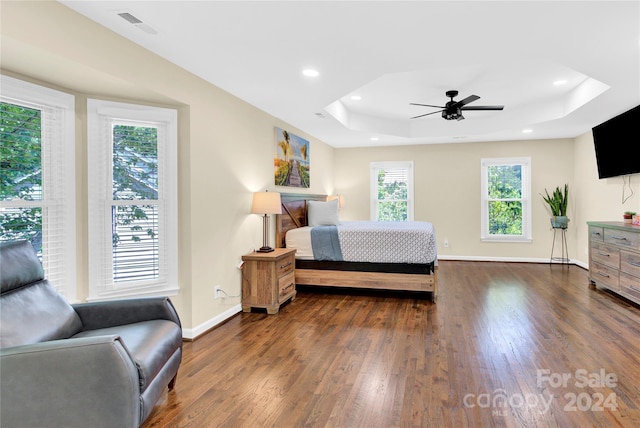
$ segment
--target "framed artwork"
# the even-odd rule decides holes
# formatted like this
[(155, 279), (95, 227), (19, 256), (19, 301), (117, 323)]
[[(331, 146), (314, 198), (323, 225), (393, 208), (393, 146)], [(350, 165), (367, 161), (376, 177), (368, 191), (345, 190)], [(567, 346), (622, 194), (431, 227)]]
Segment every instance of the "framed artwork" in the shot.
[(278, 186), (284, 186), (306, 188), (310, 188), (310, 155), (309, 151), (310, 145), (309, 141), (285, 130), (275, 126), (275, 143), (276, 141), (274, 164), (274, 183)]

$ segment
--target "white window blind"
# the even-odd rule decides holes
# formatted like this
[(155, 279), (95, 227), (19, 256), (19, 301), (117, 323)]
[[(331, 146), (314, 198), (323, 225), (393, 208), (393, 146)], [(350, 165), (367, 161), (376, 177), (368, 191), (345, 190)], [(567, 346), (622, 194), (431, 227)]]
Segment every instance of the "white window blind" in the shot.
[(371, 185), (371, 219), (375, 221), (412, 221), (414, 217), (413, 212), (413, 162), (375, 162), (371, 164), (371, 177), (370, 181)]
[(90, 244), (89, 264), (90, 284), (90, 300), (95, 300), (138, 295), (168, 295), (177, 293), (177, 114), (176, 110), (96, 100), (88, 100), (89, 158), (89, 222)]
[(2, 104), (0, 159), (1, 188), (0, 201), (0, 240), (27, 239), (31, 242), (42, 261), (46, 277), (69, 301), (76, 301), (75, 198), (75, 135), (74, 131), (75, 111), (74, 96), (6, 76), (0, 76), (2, 89), (0, 100)]

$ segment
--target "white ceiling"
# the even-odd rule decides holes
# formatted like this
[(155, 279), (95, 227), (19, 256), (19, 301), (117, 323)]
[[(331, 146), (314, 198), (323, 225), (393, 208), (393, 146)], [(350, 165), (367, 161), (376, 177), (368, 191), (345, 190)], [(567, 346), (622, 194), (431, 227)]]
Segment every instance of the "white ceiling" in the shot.
[[(257, 1), (88, 1), (60, 1), (65, 5), (270, 114), (335, 147), (560, 138), (575, 137), (615, 115), (640, 104), (640, 1), (631, 1)], [(459, 91), (458, 101), (472, 94), (482, 97), (471, 105), (505, 105), (504, 111), (464, 111), (465, 121), (445, 121), (438, 113), (418, 119), (409, 119), (434, 109), (408, 105), (414, 103), (442, 105), (449, 100), (444, 93), (452, 88)], [(135, 26), (116, 15), (126, 11), (144, 22)], [(306, 67), (318, 70), (320, 75), (312, 79), (301, 74)], [(566, 85), (554, 86), (553, 81), (567, 80)], [(360, 95), (361, 101), (351, 101), (351, 95)]]

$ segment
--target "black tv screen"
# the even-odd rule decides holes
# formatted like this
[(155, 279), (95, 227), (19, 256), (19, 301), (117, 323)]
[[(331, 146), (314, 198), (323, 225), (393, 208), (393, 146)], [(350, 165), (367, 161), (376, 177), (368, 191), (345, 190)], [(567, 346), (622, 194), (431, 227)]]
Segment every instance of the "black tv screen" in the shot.
[(640, 156), (637, 155), (637, 151), (640, 146), (640, 105), (626, 112), (612, 118), (592, 128), (599, 179), (631, 174), (640, 173)]

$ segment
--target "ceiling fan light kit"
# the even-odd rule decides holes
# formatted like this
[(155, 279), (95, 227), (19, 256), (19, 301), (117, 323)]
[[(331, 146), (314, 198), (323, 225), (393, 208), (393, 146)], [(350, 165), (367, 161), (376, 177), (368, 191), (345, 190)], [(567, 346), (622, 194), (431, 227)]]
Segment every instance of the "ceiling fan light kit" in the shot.
[(493, 106), (466, 106), (470, 103), (479, 99), (480, 97), (476, 95), (471, 95), (460, 101), (455, 101), (452, 99), (458, 95), (458, 90), (449, 90), (444, 94), (451, 99), (444, 106), (440, 106), (414, 103), (409, 103), (412, 105), (436, 108), (442, 109), (437, 111), (411, 117), (411, 119), (419, 118), (441, 112), (442, 117), (446, 120), (461, 120), (465, 119), (462, 113), (463, 110), (503, 110), (504, 106), (499, 105)]

